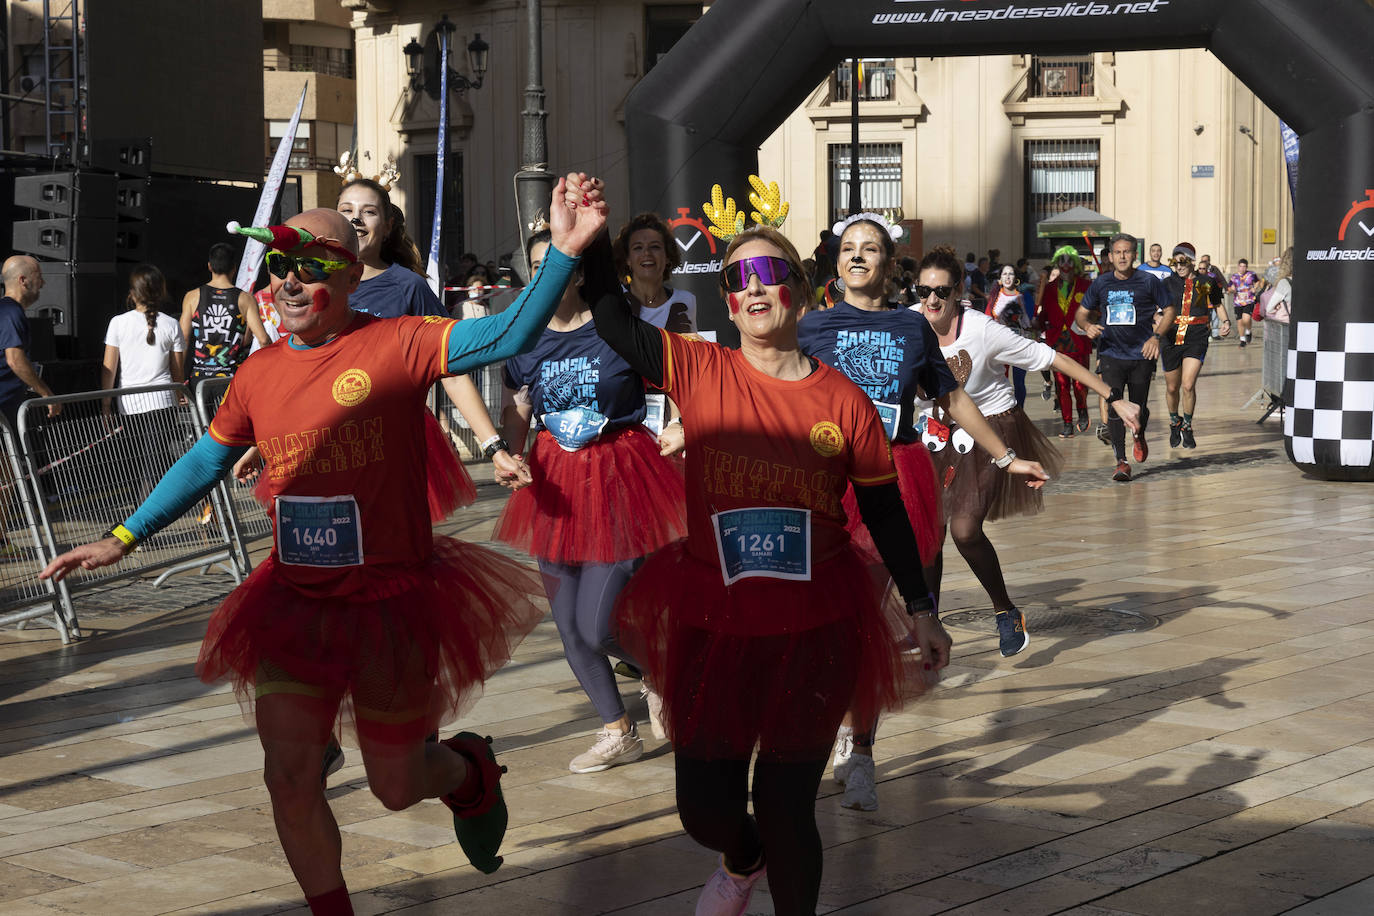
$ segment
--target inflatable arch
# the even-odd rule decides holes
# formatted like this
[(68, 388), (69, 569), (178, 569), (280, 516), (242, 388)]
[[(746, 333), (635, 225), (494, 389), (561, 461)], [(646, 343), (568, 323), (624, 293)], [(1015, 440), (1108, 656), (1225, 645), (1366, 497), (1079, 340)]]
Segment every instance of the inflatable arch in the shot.
[[(1053, 54), (1205, 47), (1300, 135), (1302, 155), (1295, 209), (1295, 298), (1287, 373), (1285, 437), (1289, 458), (1302, 470), (1327, 479), (1374, 480), (1374, 55), (1374, 0), (851, 0), (719, 0), (633, 91), (626, 104), (632, 206), (688, 222), (713, 183), (747, 189), (747, 175), (757, 169), (757, 148), (839, 61), (852, 56), (959, 56), (1037, 52)], [(711, 317), (719, 255), (713, 237), (688, 225), (685, 286), (693, 289)]]

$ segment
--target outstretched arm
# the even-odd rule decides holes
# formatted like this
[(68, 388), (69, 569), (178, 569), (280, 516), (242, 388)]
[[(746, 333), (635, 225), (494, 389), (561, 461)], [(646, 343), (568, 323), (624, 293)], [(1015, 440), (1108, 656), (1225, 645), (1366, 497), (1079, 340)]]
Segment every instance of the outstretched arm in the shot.
[[(984, 416), (970, 396), (961, 387), (936, 400), (938, 404), (951, 415), (988, 454), (994, 457), (1004, 456), (1009, 449)], [(1005, 469), (1007, 473), (1029, 476), (1027, 485), (1033, 488), (1040, 488), (1049, 477), (1039, 463), (1016, 457)]]
[(39, 577), (60, 579), (75, 568), (93, 569), (117, 563), (137, 540), (141, 540), (169, 524), (203, 499), (247, 449), (223, 445), (206, 434), (200, 438), (187, 453), (174, 464), (145, 501), (121, 526), (132, 540), (126, 541), (117, 536), (108, 537), (76, 548), (56, 558), (43, 569)]
[(571, 173), (557, 183), (550, 201), (551, 244), (539, 272), (513, 303), (497, 315), (463, 321), (454, 326), (450, 336), (448, 370), (452, 373), (468, 372), (484, 365), (513, 357), (533, 347), (556, 309), (581, 253), (604, 227), (608, 211), (604, 198), (602, 183), (581, 173)]
[(592, 307), (597, 334), (641, 376), (652, 385), (660, 388), (664, 382), (663, 336), (657, 327), (633, 315), (624, 295), (612, 292), (602, 296)]

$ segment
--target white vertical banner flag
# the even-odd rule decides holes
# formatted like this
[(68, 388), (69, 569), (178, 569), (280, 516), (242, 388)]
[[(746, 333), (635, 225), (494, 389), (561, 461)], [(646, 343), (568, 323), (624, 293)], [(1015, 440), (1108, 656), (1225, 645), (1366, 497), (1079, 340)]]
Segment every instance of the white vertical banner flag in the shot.
[[(285, 176), (302, 112), (308, 86), (308, 81), (303, 88), (294, 113), (289, 123), (285, 134), (279, 142), (252, 221), (251, 226), (266, 226)], [(241, 290), (250, 292), (266, 250), (264, 244), (250, 237), (247, 242), (234, 285)]]
[(436, 188), (432, 227), (427, 266), (427, 273), (430, 287), (442, 301), (440, 259), (446, 159), (447, 155), (449, 120), (448, 104), (449, 40), (448, 30), (438, 29), (440, 59), (439, 66), (441, 77), (439, 122), (436, 141)]

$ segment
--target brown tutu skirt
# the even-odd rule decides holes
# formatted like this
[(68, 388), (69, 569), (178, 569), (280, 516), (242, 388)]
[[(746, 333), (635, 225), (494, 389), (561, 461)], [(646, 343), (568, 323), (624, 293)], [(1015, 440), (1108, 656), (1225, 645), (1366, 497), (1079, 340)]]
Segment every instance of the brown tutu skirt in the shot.
[(680, 540), (651, 555), (621, 594), (617, 606), (618, 640), (646, 670), (646, 678), (663, 696), (665, 727), (675, 747), (698, 759), (748, 759), (757, 745), (761, 759), (784, 761), (814, 760), (826, 756), (844, 712), (852, 709), (858, 722), (872, 721), (881, 710), (895, 709), (927, 688), (921, 656), (906, 650), (909, 620), (895, 594), (886, 593), (887, 571), (869, 563), (849, 544), (836, 556), (815, 565), (809, 582), (750, 577), (725, 587), (718, 564), (700, 561)]
[[(1011, 475), (995, 466), (988, 452), (976, 444), (971, 451), (961, 454), (949, 447), (932, 453), (938, 479), (944, 483), (944, 506), (946, 519), (962, 516), (980, 516), (989, 521), (1020, 515), (1033, 515), (1043, 511), (1042, 489), (1028, 487), (1026, 477)], [(1036, 427), (1020, 408), (1013, 409), (986, 418), (989, 423), (1007, 445), (1014, 450), (1019, 458), (1039, 462), (1052, 477), (1058, 477), (1063, 465), (1063, 455)]]
[(480, 697), (485, 680), (508, 661), (516, 647), (543, 617), (543, 588), (537, 573), (490, 550), (446, 537), (436, 537), (429, 561), (386, 580), (378, 594), (323, 598), (304, 594), (287, 583), (274, 554), (255, 569), (212, 614), (196, 668), (204, 682), (230, 681), (246, 711), (270, 696), (277, 712), (257, 719), (260, 730), (270, 738), (323, 740), (339, 714), (373, 747), (407, 747), (458, 716)]

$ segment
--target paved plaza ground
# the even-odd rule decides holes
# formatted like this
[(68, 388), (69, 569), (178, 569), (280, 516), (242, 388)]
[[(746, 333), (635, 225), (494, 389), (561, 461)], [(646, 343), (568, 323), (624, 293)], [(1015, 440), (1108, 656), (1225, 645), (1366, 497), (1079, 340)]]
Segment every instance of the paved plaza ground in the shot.
[[(1258, 426), (1259, 407), (1240, 407), (1259, 385), (1260, 340), (1244, 351), (1231, 342), (1214, 348), (1201, 384), (1196, 451), (1169, 450), (1162, 421), (1154, 424), (1152, 454), (1129, 485), (1110, 481), (1110, 451), (1089, 434), (1063, 443), (1068, 471), (1047, 489), (1046, 514), (992, 525), (1013, 595), (1028, 612), (1032, 643), (1015, 659), (1000, 658), (984, 596), (952, 548), (945, 600), (956, 659), (939, 690), (883, 723), (876, 752), (881, 808), (871, 815), (845, 810), (828, 775), (816, 804), (826, 850), (821, 911), (861, 916), (937, 914), (1369, 914), (1374, 908), (1374, 487), (1305, 479), (1285, 460), (1278, 416)], [(155, 592), (141, 582), (78, 605), (87, 638), (65, 649), (50, 629), (0, 632), (0, 912), (11, 916), (306, 913), (275, 838), (256, 738), (227, 691), (202, 685), (192, 671), (205, 621), (228, 579), (188, 575)], [(370, 794), (355, 750), (327, 792), (342, 831), (345, 873), (359, 914), (689, 914), (715, 859), (682, 834), (674, 809), (671, 748), (648, 736), (642, 761), (596, 775), (571, 775), (566, 762), (588, 746), (598, 723), (565, 663), (552, 621), (545, 620), (492, 682), (464, 726), (496, 737), (512, 819), (503, 868), (487, 877), (467, 865), (439, 802), (391, 814)], [(468, 539), (488, 538), (503, 496), (486, 485), (480, 502), (443, 527)], [(1047, 431), (1058, 428), (1033, 376), (1029, 413)], [(634, 683), (622, 683), (632, 714), (645, 721)], [(773, 913), (765, 883), (747, 912)], [(1152, 408), (1164, 418), (1161, 375)]]

